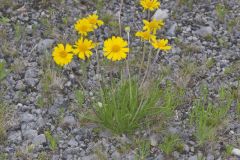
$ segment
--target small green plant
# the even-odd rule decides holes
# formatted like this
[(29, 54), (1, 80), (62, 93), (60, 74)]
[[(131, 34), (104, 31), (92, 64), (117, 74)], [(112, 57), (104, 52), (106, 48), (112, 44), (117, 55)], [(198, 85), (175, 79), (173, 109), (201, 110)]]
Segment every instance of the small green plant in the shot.
[(8, 157), (6, 153), (0, 153), (0, 160), (7, 160), (8, 158), (6, 157)]
[(209, 70), (210, 69), (216, 64), (216, 60), (213, 58), (208, 58), (207, 63), (206, 61), (206, 66)]
[(138, 83), (135, 79), (131, 81), (123, 81), (115, 86), (114, 85), (110, 88), (106, 88), (102, 90), (102, 104), (95, 107), (95, 112), (97, 117), (97, 121), (105, 127), (111, 130), (116, 133), (132, 133), (136, 129), (145, 125), (151, 125), (151, 118), (155, 116), (160, 116), (161, 118), (166, 120), (167, 118), (172, 116), (174, 110), (179, 103), (179, 98), (176, 96), (181, 94), (173, 90), (172, 85), (168, 84), (166, 88), (163, 89), (159, 87), (154, 83), (143, 89), (138, 87)]
[(201, 145), (202, 145), (207, 141), (213, 140), (215, 138), (218, 127), (222, 124), (231, 105), (233, 99), (231, 93), (230, 93), (225, 89), (221, 88), (219, 91), (219, 98), (217, 103), (215, 106), (212, 101), (211, 103), (208, 99), (208, 90), (205, 86), (202, 89), (202, 96), (194, 102), (193, 108), (191, 113), (190, 116), (190, 122), (191, 124), (195, 124), (195, 136), (200, 146)]
[(38, 160), (49, 160), (48, 156), (46, 152), (41, 152), (38, 156)]
[(21, 37), (22, 39), (25, 34), (25, 31), (23, 26), (19, 23), (17, 23), (14, 25), (15, 35), (15, 41), (18, 42), (21, 40)]
[(6, 138), (6, 121), (7, 109), (7, 105), (5, 103), (1, 102), (0, 103), (0, 142), (3, 143)]
[(78, 106), (82, 107), (85, 99), (84, 92), (81, 90), (76, 90), (75, 93), (75, 98), (78, 105)]
[(145, 160), (150, 153), (150, 142), (147, 140), (137, 140), (135, 143), (137, 144), (135, 145), (137, 149), (135, 150), (137, 150), (136, 155), (136, 159), (141, 160)]
[(4, 61), (0, 61), (0, 82), (2, 80), (7, 76), (8, 72), (5, 67), (6, 62)]
[(10, 21), (10, 19), (6, 17), (2, 16), (0, 18), (0, 23), (1, 25), (5, 25), (9, 23)]
[(225, 17), (228, 11), (224, 4), (218, 3), (215, 8), (216, 13), (219, 20), (219, 21), (224, 22), (225, 21)]
[(183, 146), (182, 140), (180, 139), (178, 135), (174, 134), (168, 134), (170, 135), (165, 135), (167, 136), (163, 139), (163, 143), (160, 144), (159, 147), (165, 154), (169, 156), (173, 151), (178, 150), (182, 150)]
[(213, 39), (213, 38), (212, 34), (207, 34), (207, 35), (203, 37), (205, 41), (212, 41)]
[(55, 138), (51, 135), (50, 131), (45, 131), (44, 133), (48, 142), (49, 142), (49, 146), (52, 151), (56, 151), (58, 146), (56, 138)]
[(233, 148), (233, 146), (229, 145), (227, 145), (225, 149), (226, 157), (227, 157), (231, 156)]

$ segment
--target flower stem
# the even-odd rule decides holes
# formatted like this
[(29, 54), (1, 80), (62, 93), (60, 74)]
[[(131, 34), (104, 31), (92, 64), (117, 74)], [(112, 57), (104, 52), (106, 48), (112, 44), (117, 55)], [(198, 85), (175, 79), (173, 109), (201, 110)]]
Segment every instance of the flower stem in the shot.
[(150, 64), (152, 57), (152, 47), (151, 47), (148, 55), (148, 59), (147, 70), (146, 68), (145, 74), (141, 83), (140, 86), (141, 87), (145, 81), (147, 79), (149, 70)]
[(143, 53), (141, 62), (139, 70), (139, 78), (141, 74), (141, 69), (142, 69), (145, 57), (146, 51), (146, 44), (144, 40), (143, 45)]

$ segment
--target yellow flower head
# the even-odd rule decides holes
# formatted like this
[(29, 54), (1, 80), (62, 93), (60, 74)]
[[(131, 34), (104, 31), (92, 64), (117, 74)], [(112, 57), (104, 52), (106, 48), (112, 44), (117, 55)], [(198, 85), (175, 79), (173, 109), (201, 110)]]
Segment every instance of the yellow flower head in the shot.
[(123, 38), (121, 37), (117, 37), (113, 36), (113, 37), (108, 39), (104, 41), (104, 46), (103, 50), (104, 52), (104, 56), (108, 58), (107, 59), (114, 61), (118, 61), (126, 58), (127, 56), (127, 52), (129, 52), (129, 48), (127, 47), (128, 45), (127, 41), (123, 40)]
[(90, 15), (86, 18), (95, 30), (97, 27), (99, 27), (104, 24), (104, 22), (98, 19), (98, 15), (94, 14), (93, 14), (91, 15)]
[(53, 58), (56, 63), (57, 64), (61, 66), (62, 66), (66, 65), (70, 63), (73, 57), (73, 54), (71, 53), (73, 50), (71, 45), (68, 44), (67, 43), (65, 48), (63, 44), (58, 44), (54, 49), (52, 53)]
[(156, 34), (156, 31), (160, 29), (161, 29), (161, 28), (164, 24), (165, 23), (161, 20), (159, 20), (153, 19), (153, 20), (149, 22), (150, 21), (144, 20), (143, 21), (143, 22), (145, 26), (144, 25), (143, 29), (146, 30), (153, 32), (153, 34)]
[(89, 23), (89, 21), (85, 18), (79, 20), (75, 23), (75, 27), (74, 25), (76, 31), (83, 36), (86, 36), (88, 33), (89, 32), (93, 31), (93, 27), (91, 23)]
[(154, 40), (152, 43), (152, 44), (155, 49), (159, 49), (165, 51), (167, 51), (171, 49), (172, 47), (168, 45), (168, 40), (166, 39), (160, 39), (158, 40)]
[(136, 32), (135, 36), (140, 37), (142, 40), (151, 41), (156, 39), (156, 36), (150, 33), (152, 32), (148, 31), (139, 31), (137, 32)]
[(73, 50), (74, 54), (78, 55), (79, 58), (85, 60), (87, 56), (88, 59), (92, 54), (91, 48), (92, 50), (95, 46), (95, 45), (91, 40), (80, 38), (80, 40), (79, 38), (77, 42), (76, 40), (74, 47), (76, 48)]
[(148, 10), (152, 11), (160, 7), (160, 2), (159, 2), (156, 0), (141, 0), (140, 2), (141, 6), (145, 9), (143, 10)]

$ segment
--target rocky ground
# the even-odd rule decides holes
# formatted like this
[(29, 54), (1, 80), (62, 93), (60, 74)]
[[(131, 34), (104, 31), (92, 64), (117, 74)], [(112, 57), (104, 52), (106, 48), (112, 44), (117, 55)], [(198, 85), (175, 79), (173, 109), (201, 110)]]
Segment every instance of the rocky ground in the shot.
[[(29, 0), (3, 0), (0, 4), (0, 60), (6, 62), (6, 69), (8, 73), (5, 79), (0, 82), (0, 91), (3, 101), (8, 105), (7, 120), (4, 125), (7, 130), (4, 140), (0, 144), (0, 159), (35, 159), (70, 160), (81, 159), (85, 160), (98, 159), (139, 159), (139, 146), (133, 144), (136, 137), (149, 140), (151, 148), (143, 159), (158, 159), (197, 160), (203, 157), (207, 160), (222, 159), (227, 159), (225, 146), (230, 145), (236, 148), (240, 148), (240, 126), (238, 116), (234, 109), (234, 104), (227, 117), (227, 124), (220, 132), (216, 141), (210, 143), (204, 147), (199, 147), (193, 136), (193, 126), (189, 126), (187, 115), (191, 107), (191, 103), (180, 108), (176, 111), (176, 115), (165, 130), (170, 133), (178, 134), (184, 142), (182, 151), (176, 150), (168, 157), (154, 145), (161, 142), (162, 133), (153, 133), (147, 129), (135, 134), (135, 138), (126, 135), (116, 136), (94, 124), (85, 123), (82, 117), (88, 110), (88, 102), (95, 98), (94, 92), (97, 87), (96, 62), (94, 56), (87, 66), (76, 60), (63, 70), (56, 67), (51, 58), (51, 52), (54, 44), (61, 42), (74, 42), (77, 36), (73, 28), (75, 21), (82, 16), (89, 14), (96, 10), (101, 10), (102, 19), (110, 26), (103, 26), (97, 33), (99, 41), (105, 39), (116, 32), (117, 18), (120, 6), (119, 0), (101, 2), (97, 1), (79, 0)], [(169, 39), (173, 49), (168, 53), (159, 56), (155, 70), (158, 74), (167, 72), (166, 79), (170, 79), (178, 86), (184, 86), (190, 97), (198, 96), (201, 85), (207, 85), (212, 96), (216, 95), (216, 90), (223, 86), (230, 88), (237, 89), (240, 76), (240, 0), (202, 0), (198, 1), (190, 0), (163, 0), (161, 5), (162, 15), (165, 20), (165, 27), (160, 34)], [(122, 27), (129, 26), (133, 32), (141, 25), (141, 20), (144, 16), (137, 0), (124, 0), (122, 11)], [(75, 96), (76, 90), (81, 90), (82, 85), (87, 90), (86, 101), (83, 106), (79, 106)], [(220, 3), (224, 4), (225, 10), (217, 10), (216, 6)], [(142, 42), (133, 40), (131, 46), (138, 46)], [(236, 157), (229, 155), (229, 159), (237, 159)], [(51, 134), (47, 138), (46, 130)], [(86, 67), (88, 72), (83, 71)], [(136, 38), (132, 35), (131, 39)]]

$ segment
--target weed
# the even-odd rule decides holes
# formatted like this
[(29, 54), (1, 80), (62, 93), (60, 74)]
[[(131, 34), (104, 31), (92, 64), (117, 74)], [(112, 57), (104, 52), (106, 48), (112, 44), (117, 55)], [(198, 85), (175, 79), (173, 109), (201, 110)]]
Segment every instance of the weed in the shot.
[(225, 17), (228, 11), (224, 4), (218, 3), (215, 8), (216, 13), (219, 21), (224, 22), (225, 21)]
[(167, 136), (163, 139), (163, 143), (160, 144), (159, 147), (166, 155), (170, 155), (173, 151), (180, 149), (181, 151), (183, 147), (182, 141), (179, 137), (178, 135), (174, 134), (168, 134), (170, 135), (165, 135)]
[(167, 85), (167, 87), (163, 89), (156, 87), (156, 83), (149, 84), (146, 88), (139, 88), (138, 84), (136, 80), (129, 81), (123, 81), (116, 85), (112, 84), (111, 88), (104, 88), (101, 95), (102, 97), (102, 105), (98, 106), (96, 105), (95, 109), (97, 120), (100, 124), (116, 133), (132, 133), (136, 129), (144, 125), (152, 125), (154, 117), (160, 117), (166, 120), (166, 119), (172, 115), (175, 108), (179, 103), (177, 96), (179, 93), (173, 91), (171, 84)]
[(78, 106), (82, 107), (84, 102), (85, 96), (84, 97), (84, 92), (82, 90), (78, 90), (76, 91), (75, 92), (75, 98), (77, 102)]
[(207, 62), (206, 63), (206, 67), (210, 69), (216, 64), (216, 60), (213, 58), (208, 58)]
[(193, 108), (191, 113), (190, 116), (190, 122), (191, 124), (195, 124), (195, 137), (196, 137), (199, 144), (199, 145), (203, 145), (207, 140), (209, 141), (214, 139), (218, 128), (223, 121), (231, 105), (232, 101), (232, 95), (228, 93), (229, 92), (225, 89), (221, 88), (218, 93), (219, 97), (218, 102), (215, 106), (212, 101), (211, 103), (208, 99), (208, 90), (205, 86), (202, 89), (202, 96), (194, 102)]
[(207, 34), (207, 35), (203, 37), (205, 41), (212, 41), (213, 39), (213, 38), (212, 34)]
[(38, 160), (48, 160), (49, 159), (47, 153), (45, 152), (41, 152), (38, 156)]
[(2, 16), (0, 18), (0, 23), (1, 25), (5, 25), (9, 23), (10, 21), (10, 19), (6, 17)]
[(25, 33), (24, 26), (19, 23), (16, 23), (14, 26), (15, 36), (15, 40), (17, 43), (24, 37)]
[(3, 160), (7, 160), (7, 156), (8, 157), (6, 153), (0, 153), (0, 159)]
[(237, 71), (239, 69), (240, 65), (239, 61), (240, 63), (240, 60), (239, 60), (237, 61), (236, 61), (231, 65), (225, 68), (224, 70), (224, 74), (228, 75), (233, 73)]
[(0, 82), (2, 80), (7, 76), (8, 72), (5, 67), (6, 62), (4, 61), (0, 61)]
[(147, 140), (138, 140), (134, 143), (137, 143), (135, 144), (137, 152), (136, 153), (136, 159), (141, 160), (145, 160), (150, 153), (150, 142)]
[(50, 131), (45, 131), (44, 133), (48, 142), (49, 142), (49, 146), (52, 151), (56, 151), (58, 146), (57, 143), (56, 137), (55, 139), (51, 134)]
[(1, 102), (0, 103), (0, 143), (3, 143), (6, 138), (6, 122), (7, 124), (6, 119), (7, 117), (6, 116), (8, 112), (8, 107), (5, 103)]
[(234, 147), (230, 145), (227, 145), (225, 149), (225, 153), (227, 157), (231, 156), (232, 155), (232, 151)]

